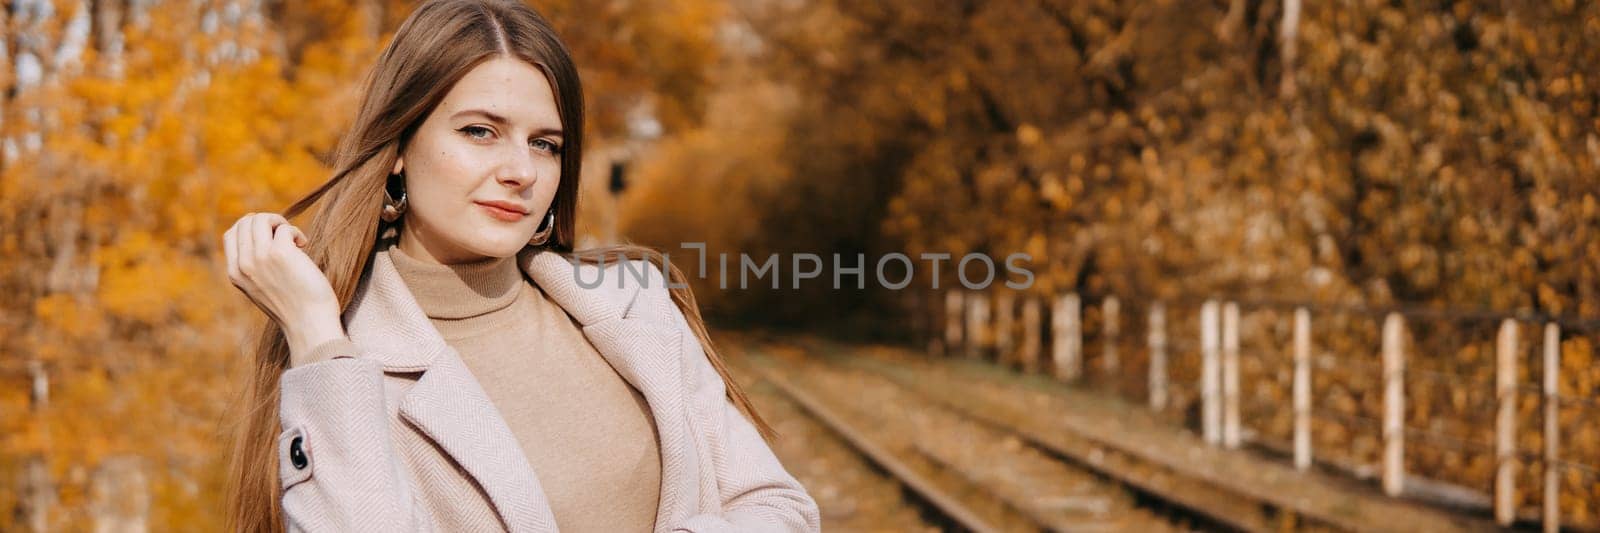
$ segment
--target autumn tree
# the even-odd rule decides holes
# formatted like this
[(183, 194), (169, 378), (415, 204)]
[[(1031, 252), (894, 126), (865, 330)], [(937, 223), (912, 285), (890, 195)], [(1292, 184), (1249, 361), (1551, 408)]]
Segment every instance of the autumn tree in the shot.
[[(246, 212), (278, 210), (328, 176), (328, 156), (358, 100), (357, 83), (413, 3), (388, 0), (275, 2), (119, 2), (92, 0), (25, 0), (0, 6), (5, 38), (0, 57), (0, 294), (0, 488), (0, 530), (82, 529), (120, 523), (143, 524), (156, 529), (215, 529), (221, 518), (223, 444), (234, 423), (225, 416), (238, 400), (245, 341), (261, 318), (230, 286), (223, 272), (220, 234)], [(549, 2), (536, 6), (551, 17), (578, 58), (593, 113), (596, 148), (624, 135), (629, 113), (651, 105), (659, 122), (673, 129), (698, 120), (709, 30), (702, 20), (717, 13), (711, 2), (631, 2), (597, 9), (583, 2)]]
[[(733, 1), (732, 24), (754, 36), (745, 63), (722, 90), (742, 96), (770, 90), (793, 98), (771, 107), (750, 99), (738, 110), (782, 121), (759, 138), (709, 130), (694, 148), (674, 147), (658, 172), (690, 205), (657, 210), (663, 196), (639, 196), (636, 230), (647, 235), (718, 234), (737, 252), (800, 251), (819, 253), (1030, 252), (1038, 277), (1031, 296), (1073, 291), (1087, 295), (1180, 300), (1219, 294), (1235, 298), (1302, 302), (1334, 308), (1402, 306), (1457, 316), (1536, 315), (1578, 328), (1564, 344), (1562, 394), (1589, 398), (1599, 378), (1591, 361), (1600, 277), (1600, 117), (1596, 97), (1600, 6), (1582, 2), (1511, 3), (1465, 0), (1448, 3), (1220, 1), (854, 2), (823, 0), (811, 3)], [(777, 290), (725, 295), (725, 316), (766, 317), (787, 325), (815, 316), (898, 330), (905, 321), (873, 320), (902, 295), (891, 292)], [(1492, 349), (1480, 320), (1442, 319), (1415, 324), (1414, 342), (1430, 368), (1474, 384), (1492, 378)], [(1484, 490), (1486, 453), (1409, 456), (1408, 460), (1444, 479)], [(1484, 427), (1469, 403), (1430, 390), (1410, 415), (1423, 426)], [(1353, 315), (1338, 322), (1329, 349), (1350, 359), (1370, 356), (1369, 321)], [(1335, 385), (1348, 416), (1375, 416), (1376, 377), (1360, 375)], [(1561, 415), (1569, 456), (1594, 464), (1600, 452), (1576, 408)], [(1568, 520), (1591, 524), (1596, 480), (1579, 475), (1566, 480)], [(1481, 432), (1447, 433), (1484, 442)], [(1349, 438), (1329, 447), (1357, 450)]]

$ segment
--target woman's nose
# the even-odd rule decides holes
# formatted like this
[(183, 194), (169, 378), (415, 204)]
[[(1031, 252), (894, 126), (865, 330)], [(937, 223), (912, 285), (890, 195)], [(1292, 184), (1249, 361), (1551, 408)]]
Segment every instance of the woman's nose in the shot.
[(516, 189), (526, 188), (538, 179), (537, 168), (532, 158), (524, 154), (519, 156), (515, 155), (509, 156), (500, 167), (497, 176), (497, 182), (504, 186)]

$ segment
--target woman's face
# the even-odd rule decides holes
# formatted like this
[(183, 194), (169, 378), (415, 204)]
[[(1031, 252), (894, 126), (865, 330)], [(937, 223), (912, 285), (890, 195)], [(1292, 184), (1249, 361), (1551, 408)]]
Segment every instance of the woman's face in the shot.
[(399, 245), (409, 256), (450, 264), (515, 255), (529, 242), (552, 204), (561, 176), (562, 127), (551, 85), (539, 68), (515, 58), (501, 57), (479, 64), (456, 83), (422, 124), (396, 162), (394, 172), (404, 172), (407, 204)]

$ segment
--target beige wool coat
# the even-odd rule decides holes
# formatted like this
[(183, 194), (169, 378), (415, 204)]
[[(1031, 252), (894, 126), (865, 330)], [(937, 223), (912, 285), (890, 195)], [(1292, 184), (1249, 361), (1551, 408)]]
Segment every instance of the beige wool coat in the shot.
[[(423, 490), (449, 494), (447, 504), (482, 510), (486, 521), (520, 533), (558, 530), (539, 481), (510, 430), (468, 369), (428, 320), (385, 254), (379, 254), (343, 319), (353, 347), (334, 358), (288, 369), (281, 377), (278, 454), (283, 510), (290, 531), (430, 531), (451, 528), (433, 519), (439, 497), (421, 498)], [(668, 293), (661, 272), (647, 262), (618, 262), (602, 267), (573, 263), (558, 254), (527, 249), (517, 259), (520, 269), (578, 322), (591, 345), (646, 399), (659, 436), (662, 473), (655, 532), (818, 531), (820, 518), (815, 502), (779, 462), (754, 427), (725, 396), (725, 386)]]

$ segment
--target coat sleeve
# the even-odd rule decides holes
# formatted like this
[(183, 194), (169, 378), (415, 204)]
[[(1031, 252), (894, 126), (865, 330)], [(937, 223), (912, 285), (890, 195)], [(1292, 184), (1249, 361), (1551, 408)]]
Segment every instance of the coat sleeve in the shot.
[(280, 379), (279, 415), (282, 428), (277, 448), (282, 508), (289, 531), (420, 531), (430, 529), (422, 508), (414, 502), (408, 475), (403, 471), (391, 437), (380, 362), (355, 357), (359, 348), (347, 339), (335, 339), (317, 347), (311, 363), (285, 370)]
[(667, 298), (671, 318), (683, 339), (683, 354), (689, 378), (692, 382), (690, 408), (699, 430), (708, 437), (713, 469), (722, 506), (721, 514), (699, 514), (673, 526), (673, 530), (696, 533), (733, 532), (820, 532), (820, 512), (814, 500), (794, 477), (787, 472), (754, 426), (726, 396), (726, 384), (710, 362), (686, 320), (662, 289), (660, 297)]

